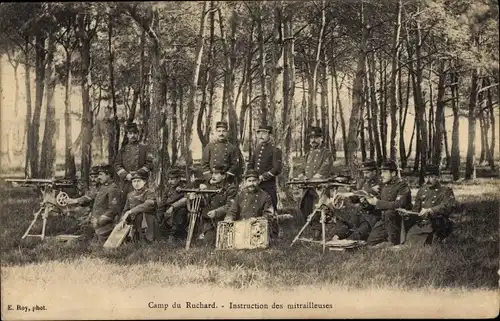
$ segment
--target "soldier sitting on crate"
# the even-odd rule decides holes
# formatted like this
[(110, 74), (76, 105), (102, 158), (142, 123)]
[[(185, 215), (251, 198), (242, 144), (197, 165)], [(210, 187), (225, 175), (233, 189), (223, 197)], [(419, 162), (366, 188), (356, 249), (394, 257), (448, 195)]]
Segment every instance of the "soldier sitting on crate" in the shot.
[(259, 175), (257, 171), (250, 169), (245, 174), (245, 187), (236, 197), (229, 211), (225, 217), (225, 221), (242, 220), (246, 219), (255, 220), (259, 217), (263, 217), (271, 220), (273, 216), (274, 212), (273, 204), (270, 195), (259, 186)]
[(122, 225), (124, 221), (131, 223), (133, 227), (132, 232), (132, 240), (151, 243), (156, 239), (158, 228), (155, 214), (156, 212), (156, 197), (154, 191), (146, 187), (148, 176), (146, 172), (139, 171), (132, 174), (132, 185), (134, 190), (128, 194), (124, 209), (123, 208), (124, 213), (120, 220)]
[(157, 216), (158, 219), (161, 224), (159, 224), (160, 232), (172, 240), (182, 240), (186, 238), (187, 232), (187, 209), (186, 204), (181, 204), (177, 202), (184, 197), (184, 193), (179, 193), (176, 189), (185, 185), (182, 181), (184, 174), (182, 170), (174, 168), (167, 171), (167, 184), (166, 189), (162, 197), (162, 201), (158, 203)]
[(212, 171), (212, 176), (207, 186), (207, 189), (221, 189), (220, 193), (215, 194), (211, 194), (206, 197), (206, 206), (202, 209), (201, 224), (201, 231), (199, 234), (197, 239), (206, 246), (215, 246), (216, 240), (216, 235), (217, 223), (225, 218), (237, 194), (237, 187), (235, 184), (231, 183), (226, 180), (225, 166), (215, 166)]
[(114, 219), (120, 212), (120, 198), (121, 194), (120, 190), (113, 180), (113, 168), (109, 165), (104, 165), (99, 167), (98, 172), (98, 181), (100, 187), (95, 197), (91, 215), (91, 223), (100, 242), (104, 243), (113, 229), (114, 227)]
[(427, 184), (421, 187), (417, 193), (415, 202), (412, 211), (420, 213), (418, 217), (409, 216), (407, 221), (411, 227), (407, 234), (405, 244), (428, 245), (433, 243), (433, 241), (441, 241), (451, 233), (452, 227), (449, 216), (457, 206), (457, 203), (452, 188), (441, 185), (439, 178), (440, 174), (440, 169), (438, 165), (427, 165), (426, 170)]
[[(367, 202), (365, 197), (356, 195), (352, 192), (340, 193), (341, 198), (342, 197), (348, 198), (351, 203), (354, 204), (354, 212), (345, 220), (338, 219), (333, 230), (332, 234), (339, 239), (360, 240), (366, 240), (372, 228), (381, 216), (380, 211), (375, 209), (375, 207)], [(357, 190), (365, 192), (367, 197), (372, 196), (377, 196), (380, 190), (379, 182), (378, 179), (376, 162), (373, 160), (367, 160), (362, 164), (361, 171), (364, 177), (357, 183)]]

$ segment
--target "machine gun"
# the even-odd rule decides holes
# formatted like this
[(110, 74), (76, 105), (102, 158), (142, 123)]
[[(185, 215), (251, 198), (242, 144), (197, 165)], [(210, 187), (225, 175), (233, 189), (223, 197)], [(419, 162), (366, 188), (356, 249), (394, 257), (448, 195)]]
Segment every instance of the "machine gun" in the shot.
[[(34, 217), (28, 228), (22, 237), (23, 240), (28, 236), (39, 237), (44, 241), (47, 219), (50, 214), (56, 213), (58, 214), (62, 212), (63, 208), (67, 206), (67, 201), (69, 197), (67, 193), (62, 190), (65, 188), (73, 188), (77, 185), (75, 181), (63, 179), (6, 179), (5, 181), (9, 183), (13, 186), (30, 187), (35, 187), (39, 189), (42, 195), (42, 199), (39, 210), (34, 213)], [(33, 235), (29, 233), (40, 215), (42, 215), (42, 231), (40, 235)]]
[(185, 248), (187, 250), (189, 250), (192, 240), (195, 228), (196, 223), (200, 217), (200, 207), (202, 199), (207, 195), (220, 193), (222, 191), (219, 189), (215, 190), (203, 189), (189, 189), (177, 187), (176, 191), (180, 193), (186, 193), (191, 194), (186, 196), (187, 202), (187, 209), (190, 214), (189, 221), (189, 225), (187, 238)]

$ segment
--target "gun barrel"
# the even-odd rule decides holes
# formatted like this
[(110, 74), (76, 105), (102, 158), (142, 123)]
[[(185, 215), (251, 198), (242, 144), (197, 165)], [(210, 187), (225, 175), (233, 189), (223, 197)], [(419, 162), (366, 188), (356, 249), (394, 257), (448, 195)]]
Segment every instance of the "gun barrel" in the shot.
[(14, 183), (22, 185), (30, 185), (34, 186), (41, 185), (53, 185), (61, 187), (71, 187), (75, 185), (72, 182), (55, 180), (47, 179), (6, 179), (5, 181), (10, 183)]
[(199, 189), (184, 189), (180, 188), (176, 190), (181, 193), (197, 193), (202, 194), (206, 193), (207, 194), (220, 193), (220, 190)]

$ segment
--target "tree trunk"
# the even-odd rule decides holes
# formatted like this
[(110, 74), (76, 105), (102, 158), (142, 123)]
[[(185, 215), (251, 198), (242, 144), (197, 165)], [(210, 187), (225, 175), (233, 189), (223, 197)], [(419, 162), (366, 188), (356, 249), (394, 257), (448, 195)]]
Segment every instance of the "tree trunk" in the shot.
[[(31, 89), (30, 62), (29, 51), (29, 37), (26, 40), (26, 46), (24, 52), (25, 83), (26, 97), (26, 108), (25, 129), (26, 147), (25, 167), (24, 171), (25, 177), (33, 177), (31, 170), (31, 159), (32, 155), (31, 148), (31, 124), (32, 112)], [(23, 137), (23, 147), (25, 140)]]
[(451, 87), (452, 99), (453, 121), (452, 136), (451, 159), (451, 173), (454, 181), (460, 180), (460, 151), (459, 130), (460, 120), (459, 116), (458, 77), (457, 73), (453, 71), (451, 81), (452, 85)]
[[(390, 147), (390, 160), (396, 161), (397, 156), (397, 151), (396, 140), (398, 124), (397, 119), (397, 74), (398, 60), (400, 48), (399, 42), (401, 26), (402, 0), (399, 0), (397, 6), (398, 15), (397, 13), (396, 23), (394, 27), (394, 33), (392, 47), (391, 75), (390, 86), (390, 91), (389, 96), (391, 112), (391, 124)], [(400, 109), (403, 107), (399, 105)]]
[(266, 84), (266, 71), (265, 64), (266, 60), (265, 53), (265, 44), (263, 34), (263, 26), (262, 28), (263, 21), (263, 17), (261, 4), (260, 2), (257, 4), (258, 8), (257, 31), (257, 39), (259, 46), (259, 61), (260, 75), (261, 97), (261, 114), (260, 121), (263, 125), (267, 122), (268, 116), (268, 108)]
[[(322, 50), (323, 36), (326, 23), (325, 8), (325, 0), (321, 0), (320, 5), (320, 28), (318, 36), (316, 52), (313, 68), (311, 72), (311, 76), (308, 87), (310, 98), (310, 106), (314, 111), (315, 119), (316, 126), (319, 126), (319, 109), (317, 103), (317, 96), (318, 70), (320, 63), (321, 52)], [(309, 127), (312, 124), (308, 124)]]
[(451, 159), (449, 147), (447, 130), (446, 127), (446, 123), (445, 119), (443, 119), (442, 126), (443, 137), (444, 147), (446, 159), (445, 168), (448, 169), (450, 168), (450, 161)]
[[(494, 161), (495, 142), (496, 130), (495, 118), (494, 114), (492, 98), (491, 88), (487, 88), (487, 106), (489, 114), (490, 119), (491, 131), (491, 140), (490, 147), (488, 155), (488, 162), (491, 169), (491, 170), (495, 170), (496, 169)], [(492, 84), (491, 83), (488, 77), (486, 84), (486, 86), (490, 86)]]
[(487, 135), (486, 130), (487, 132), (487, 126), (483, 110), (482, 111), (483, 106), (482, 102), (478, 102), (479, 109), (479, 113), (477, 116), (479, 119), (480, 126), (481, 144), (481, 149), (479, 161), (479, 164), (482, 165), (486, 158), (486, 149), (488, 149)]
[(348, 145), (347, 136), (347, 132), (342, 103), (340, 97), (340, 87), (338, 81), (338, 76), (336, 70), (336, 66), (334, 62), (332, 65), (332, 70), (335, 83), (336, 92), (336, 96), (341, 128), (343, 144), (344, 158), (347, 165), (348, 154), (347, 156), (347, 152), (348, 150), (347, 143)]
[(366, 84), (365, 89), (366, 87), (366, 94), (365, 92), (366, 100), (367, 125), (368, 136), (369, 142), (369, 149), (370, 159), (375, 160), (375, 144), (373, 134), (373, 128), (371, 105), (372, 105), (370, 97), (371, 93), (371, 83), (369, 82), (368, 75), (369, 68), (368, 67), (368, 61), (367, 61), (365, 69), (366, 70), (364, 78)]
[(445, 65), (444, 61), (440, 61), (438, 70), (439, 74), (438, 87), (436, 107), (435, 127), (434, 148), (434, 154), (433, 163), (437, 165), (441, 163), (442, 155), (442, 147), (444, 132), (444, 124), (445, 120), (444, 116), (445, 100), (445, 82), (446, 74), (444, 69)]
[(34, 178), (39, 177), (39, 135), (40, 121), (44, 90), (45, 70), (45, 62), (46, 58), (45, 47), (45, 42), (46, 36), (40, 31), (35, 37), (36, 48), (35, 49), (36, 58), (35, 65), (36, 78), (35, 107), (33, 117), (30, 128), (30, 137), (28, 146), (31, 150), (30, 164), (31, 166), (31, 173)]
[[(172, 166), (176, 165), (178, 158), (178, 117), (182, 117), (182, 114), (179, 114), (177, 110), (178, 90), (178, 85), (176, 79), (173, 79), (171, 101), (172, 99), (171, 111), (172, 115), (171, 116), (171, 120), (172, 144), (171, 148), (172, 152), (171, 159)], [(200, 112), (201, 114), (201, 109)]]
[(40, 175), (43, 179), (55, 176), (56, 158), (56, 129), (54, 97), (55, 92), (56, 80), (54, 61), (55, 43), (54, 34), (49, 34), (48, 43), (46, 77), (45, 82), (46, 80), (46, 112), (40, 162)]
[(329, 113), (330, 108), (329, 104), (328, 95), (328, 58), (326, 54), (326, 50), (324, 50), (324, 60), (322, 64), (321, 92), (321, 123), (325, 138), (325, 142), (326, 146), (330, 146), (330, 139)]
[(199, 73), (203, 52), (205, 28), (205, 19), (207, 7), (207, 2), (204, 2), (201, 14), (200, 21), (200, 25), (196, 47), (196, 54), (195, 67), (193, 70), (191, 82), (190, 86), (190, 90), (189, 101), (187, 111), (187, 118), (185, 130), (185, 146), (184, 155), (186, 163), (188, 167), (192, 165), (192, 152), (191, 148), (192, 140), (192, 130), (194, 119), (194, 115), (196, 103), (196, 97), (198, 82)]
[(293, 27), (293, 12), (290, 7), (289, 7), (284, 16), (284, 38), (283, 42), (284, 62), (283, 93), (284, 97), (282, 115), (282, 132), (284, 136), (283, 155), (282, 153), (283, 167), (282, 177), (286, 181), (293, 177), (293, 157), (291, 145), (292, 137), (292, 129), (291, 110), (294, 106), (295, 78), (294, 48)]
[(476, 109), (478, 90), (478, 81), (479, 71), (476, 67), (472, 72), (471, 83), (471, 88), (469, 97), (468, 118), (468, 144), (466, 160), (465, 178), (466, 180), (475, 179), (475, 152), (476, 142), (475, 144), (476, 136)]
[(304, 73), (301, 73), (302, 87), (302, 98), (301, 121), (301, 131), (302, 135), (301, 136), (302, 148), (303, 154), (307, 154), (309, 151), (310, 147), (308, 141), (308, 125), (310, 107), (309, 107), (307, 98), (306, 97), (305, 83), (306, 84)]
[(72, 149), (72, 124), (70, 115), (71, 113), (71, 98), (72, 80), (71, 63), (72, 65), (71, 56), (71, 52), (66, 51), (65, 72), (66, 77), (65, 80), (65, 109), (64, 113), (65, 129), (65, 176), (72, 179), (76, 178), (76, 169), (75, 158), (74, 153)]
[(358, 130), (361, 119), (360, 118), (360, 112), (363, 102), (363, 79), (365, 70), (366, 58), (366, 48), (369, 35), (369, 31), (364, 21), (363, 4), (361, 7), (361, 15), (362, 35), (361, 48), (358, 54), (358, 59), (356, 73), (353, 83), (352, 96), (352, 107), (347, 140), (346, 163), (350, 169), (351, 177), (357, 177), (359, 172), (357, 157), (358, 143)]
[[(382, 55), (380, 54), (378, 59), (379, 61), (379, 105), (380, 111), (379, 124), (381, 145), (382, 159), (385, 161), (387, 158), (387, 106), (385, 103), (385, 91), (384, 62), (382, 59)], [(373, 61), (374, 63), (374, 72), (375, 70), (375, 57)]]
[[(111, 104), (112, 114), (108, 121), (108, 163), (113, 164), (119, 148), (120, 129), (120, 125), (118, 121), (116, 97), (114, 74), (114, 62), (115, 54), (113, 48), (113, 17), (110, 16), (108, 23), (108, 57), (109, 79), (109, 89), (111, 97)], [(135, 117), (135, 109), (134, 104), (129, 115), (129, 121), (133, 121)], [(143, 44), (141, 47), (141, 65), (140, 77), (142, 77), (143, 71), (142, 64), (143, 66)], [(134, 92), (134, 98), (137, 102), (137, 94), (140, 94), (142, 89), (139, 89), (139, 92)], [(146, 33), (143, 31), (144, 37)]]
[(375, 58), (373, 52), (370, 58), (372, 59), (368, 58), (368, 73), (370, 85), (370, 91), (371, 111), (373, 138), (375, 146), (377, 163), (381, 164), (384, 158), (383, 158), (381, 142), (379, 130), (379, 126), (378, 115), (379, 112), (378, 107), (378, 103), (376, 95), (375, 69)]
[[(409, 88), (410, 82), (407, 78), (406, 99), (404, 102), (403, 98), (403, 86), (402, 75), (401, 50), (400, 52), (400, 57), (398, 60), (398, 77), (399, 103), (399, 144), (400, 164), (403, 169), (407, 167), (406, 148), (404, 137), (406, 120), (408, 108), (409, 92)], [(404, 107), (404, 113), (402, 112)], [(406, 104), (403, 103), (406, 102)]]

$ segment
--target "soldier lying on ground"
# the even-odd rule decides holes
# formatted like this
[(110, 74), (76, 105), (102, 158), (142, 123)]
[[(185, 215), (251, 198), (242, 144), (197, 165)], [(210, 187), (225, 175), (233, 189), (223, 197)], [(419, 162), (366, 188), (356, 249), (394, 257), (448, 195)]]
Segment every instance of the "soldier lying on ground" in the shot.
[[(268, 219), (269, 227), (274, 215), (274, 210), (270, 195), (258, 186), (259, 182), (258, 176), (259, 176), (257, 171), (249, 169), (245, 175), (245, 187), (236, 197), (229, 211), (225, 217), (226, 221), (240, 220), (245, 219), (254, 220), (258, 217), (263, 217)], [(273, 236), (272, 232), (270, 236)]]
[(452, 188), (441, 185), (439, 178), (440, 176), (440, 169), (438, 165), (428, 165), (426, 169), (427, 184), (421, 187), (417, 193), (415, 202), (412, 211), (420, 213), (419, 217), (409, 216), (408, 219), (410, 228), (407, 235), (405, 244), (427, 245), (431, 244), (435, 241), (441, 241), (451, 233), (452, 227), (448, 216), (456, 209), (457, 203)]
[(104, 165), (99, 167), (98, 180), (100, 187), (96, 195), (92, 209), (91, 216), (91, 223), (100, 242), (104, 243), (113, 229), (115, 217), (120, 214), (120, 197), (121, 195), (120, 190), (113, 180), (113, 168), (109, 165)]
[(132, 176), (132, 185), (134, 190), (127, 195), (127, 200), (124, 209), (123, 208), (124, 213), (120, 220), (122, 225), (124, 220), (132, 224), (133, 228), (131, 233), (133, 241), (147, 242), (151, 243), (155, 240), (158, 233), (158, 228), (155, 214), (156, 212), (156, 199), (154, 191), (146, 187), (148, 176), (145, 172), (135, 172)]
[(187, 217), (187, 208), (186, 204), (178, 204), (177, 202), (184, 197), (184, 193), (179, 193), (176, 189), (185, 185), (181, 179), (185, 174), (179, 169), (170, 169), (167, 173), (167, 185), (161, 202), (158, 203), (157, 216), (159, 223), (159, 229), (161, 234), (171, 241), (176, 240), (176, 241), (185, 240), (187, 233), (187, 226), (188, 222)]
[(376, 222), (369, 235), (367, 241), (367, 245), (375, 245), (389, 241), (393, 245), (400, 245), (401, 221), (401, 217), (396, 210), (398, 208), (410, 209), (411, 205), (411, 194), (410, 189), (406, 182), (402, 181), (398, 176), (398, 166), (392, 161), (388, 161), (383, 164), (381, 168), (381, 182), (380, 195), (376, 197), (371, 197), (366, 199), (368, 203), (374, 206), (376, 210), (382, 210), (382, 219)]
[[(341, 197), (349, 198), (350, 202), (354, 204), (355, 208), (353, 213), (345, 220), (337, 220), (332, 234), (340, 239), (359, 240), (366, 240), (376, 222), (380, 219), (381, 215), (380, 210), (378, 210), (372, 205), (366, 202), (366, 198), (356, 195), (352, 192), (340, 193)], [(357, 190), (366, 192), (367, 196), (377, 196), (380, 188), (377, 173), (376, 161), (372, 160), (367, 160), (362, 165), (361, 170), (363, 174), (363, 179), (358, 182), (357, 186)]]

